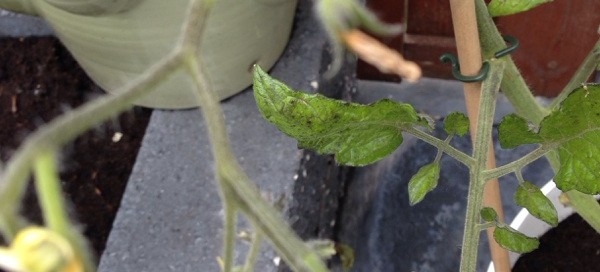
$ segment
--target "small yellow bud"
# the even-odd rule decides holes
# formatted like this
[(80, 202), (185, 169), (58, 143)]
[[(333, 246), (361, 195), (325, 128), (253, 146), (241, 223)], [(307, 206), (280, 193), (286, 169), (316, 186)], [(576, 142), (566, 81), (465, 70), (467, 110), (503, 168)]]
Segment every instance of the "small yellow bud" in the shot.
[(19, 232), (15, 239), (12, 243), (10, 249), (13, 255), (18, 261), (23, 270), (29, 272), (83, 272), (83, 267), (79, 259), (77, 259), (69, 242), (61, 236), (47, 229), (38, 227), (29, 227)]

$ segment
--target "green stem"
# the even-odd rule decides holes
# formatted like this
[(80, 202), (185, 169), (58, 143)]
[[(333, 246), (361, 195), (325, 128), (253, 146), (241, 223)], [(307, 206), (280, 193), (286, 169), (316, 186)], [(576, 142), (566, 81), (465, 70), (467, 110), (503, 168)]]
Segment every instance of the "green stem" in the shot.
[(548, 153), (552, 148), (556, 148), (556, 145), (543, 145), (534, 150), (522, 157), (516, 160), (504, 165), (491, 169), (484, 171), (483, 175), (486, 180), (497, 179), (503, 176), (514, 172), (524, 167), (532, 162)]
[[(518, 114), (526, 118), (535, 124), (539, 124), (543, 118), (547, 115), (547, 111), (538, 104), (510, 56), (506, 56), (501, 59), (505, 59), (507, 64), (505, 70), (504, 78), (501, 85), (501, 89), (515, 109)], [(492, 19), (483, 0), (476, 0), (476, 9), (479, 33), (480, 37), (482, 52), (484, 59), (489, 59), (493, 58), (494, 53), (502, 49), (506, 48), (506, 44)]]
[(477, 226), (480, 232), (481, 231), (482, 231), (492, 227), (496, 227), (497, 223), (498, 222), (487, 222), (479, 224)]
[(473, 158), (475, 162), (469, 169), (470, 176), (463, 239), (461, 251), (461, 258), (460, 271), (465, 272), (476, 271), (477, 254), (480, 235), (479, 223), (481, 222), (480, 213), (483, 203), (483, 193), (486, 181), (483, 174), (486, 169), (489, 148), (492, 140), (493, 119), (495, 111), (496, 99), (502, 78), (505, 65), (505, 61), (490, 61), (490, 70), (487, 79), (482, 82), (482, 95), (480, 103), (478, 118), (478, 126), (476, 132), (475, 141), (473, 144)]
[[(83, 132), (112, 117), (132, 107), (133, 102), (151, 91), (153, 87), (177, 69), (179, 64), (179, 52), (175, 52), (151, 67), (148, 71), (138, 78), (115, 92), (115, 95), (107, 95), (89, 102), (78, 108), (68, 112), (60, 116), (41, 128), (29, 137), (20, 147), (7, 164), (4, 172), (0, 178), (0, 213), (9, 217), (16, 217), (17, 212), (33, 162), (40, 149), (46, 148), (59, 147), (72, 140)], [(16, 219), (7, 219), (13, 221)]]
[[(434, 160), (434, 162), (439, 163), (441, 159), (443, 154), (444, 154), (443, 150), (438, 148), (436, 156)], [(450, 146), (450, 143), (453, 138), (453, 135), (448, 135), (446, 139), (444, 140), (444, 144)]]
[[(504, 79), (501, 86), (502, 90), (515, 109), (517, 113), (535, 124), (539, 124), (542, 120), (549, 112), (537, 103), (532, 94), (511, 58), (507, 56), (508, 64), (505, 71)], [(491, 58), (495, 52), (505, 47), (505, 43), (502, 38), (491, 17), (483, 0), (476, 0), (476, 9), (478, 20), (478, 25), (481, 40), (482, 52), (485, 58)], [(591, 195), (585, 200), (579, 201), (572, 206), (588, 223), (593, 224), (595, 229), (600, 228), (600, 216), (600, 205)], [(596, 44), (588, 56), (565, 88), (569, 93), (572, 86), (580, 83), (582, 78), (589, 76), (588, 72), (594, 69), (593, 62), (598, 63), (600, 57), (599, 40)], [(556, 174), (560, 166), (559, 158), (556, 151), (550, 151), (545, 155)], [(563, 100), (565, 95), (563, 91), (555, 101), (552, 106), (553, 110)], [(566, 192), (567, 196), (573, 192)]]
[(460, 151), (453, 147), (447, 142), (437, 138), (412, 126), (410, 126), (401, 129), (405, 132), (410, 134), (423, 141), (432, 145), (460, 162), (465, 165), (471, 165), (475, 163), (474, 159), (468, 155)]
[(51, 230), (65, 238), (69, 241), (72, 246), (75, 253), (85, 267), (85, 271), (95, 271), (95, 267), (91, 256), (89, 247), (84, 237), (76, 231), (76, 228), (71, 224), (67, 214), (61, 187), (56, 166), (55, 149), (41, 150), (34, 160), (35, 186), (46, 226)]
[(41, 128), (27, 139), (8, 163), (1, 179), (3, 182), (0, 188), (0, 210), (18, 207), (17, 203), (21, 198), (25, 182), (34, 157), (38, 154), (40, 147), (58, 147), (72, 140), (83, 132), (108, 119), (131, 108), (134, 101), (149, 93), (155, 85), (177, 69), (179, 64), (179, 52), (174, 52), (153, 66), (145, 73), (125, 86), (115, 91), (116, 95), (107, 95), (89, 102), (78, 108), (68, 112), (60, 116)]
[(50, 229), (59, 234), (64, 236), (70, 227), (69, 220), (67, 215), (61, 187), (56, 168), (55, 151), (40, 151), (34, 162), (35, 183), (36, 189), (45, 223), (48, 227)]
[[(209, 138), (217, 166), (217, 177), (224, 200), (230, 199), (234, 200), (239, 208), (260, 231), (264, 233), (275, 246), (275, 248), (291, 268), (297, 271), (327, 271), (327, 268), (318, 255), (305, 245), (280, 217), (276, 209), (264, 200), (240, 166), (230, 147), (223, 112), (218, 100), (214, 93), (208, 77), (202, 64), (196, 57), (198, 48), (184, 44), (185, 53), (184, 58), (189, 73), (197, 86), (196, 91), (202, 113), (208, 129)], [(190, 39), (191, 43), (197, 39)]]
[(251, 246), (250, 246), (248, 254), (242, 271), (245, 272), (251, 272), (255, 271), (254, 268), (263, 239), (263, 235), (258, 228), (255, 228), (255, 233), (252, 238)]
[(557, 109), (562, 101), (575, 89), (580, 86), (588, 80), (591, 75), (597, 68), (600, 63), (600, 39), (599, 39), (586, 57), (583, 62), (570, 80), (565, 87), (561, 92), (553, 101), (549, 107), (552, 111), (553, 110)]
[(233, 267), (234, 261), (234, 252), (236, 235), (237, 209), (234, 201), (227, 199), (227, 197), (222, 197), (225, 214), (224, 231), (223, 237), (224, 241), (223, 245), (224, 272), (231, 272)]
[(8, 214), (4, 211), (0, 211), (0, 230), (6, 242), (11, 242), (17, 234), (17, 233), (22, 227), (26, 225), (23, 219), (15, 215), (12, 211)]

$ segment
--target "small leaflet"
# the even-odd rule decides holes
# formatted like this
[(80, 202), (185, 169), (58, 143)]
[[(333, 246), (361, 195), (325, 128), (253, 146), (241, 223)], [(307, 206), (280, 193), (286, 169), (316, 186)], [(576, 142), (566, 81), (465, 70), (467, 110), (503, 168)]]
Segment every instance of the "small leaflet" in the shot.
[(539, 241), (535, 238), (529, 237), (513, 229), (506, 225), (502, 226), (497, 226), (494, 231), (493, 235), (495, 240), (504, 248), (511, 251), (518, 253), (527, 253), (537, 249), (539, 245)]
[(497, 217), (497, 213), (496, 212), (493, 208), (489, 207), (485, 207), (481, 209), (480, 214), (483, 220), (487, 222), (492, 222), (496, 221)]
[(550, 200), (546, 197), (538, 187), (533, 184), (529, 182), (525, 181), (518, 187), (515, 193), (514, 197), (516, 204), (528, 210), (530, 214), (552, 226), (558, 226), (558, 219), (557, 212), (554, 206)]
[(455, 134), (461, 137), (465, 135), (469, 132), (469, 121), (468, 117), (464, 114), (459, 112), (453, 112), (446, 117), (444, 121), (444, 129), (448, 134), (453, 135)]
[(411, 206), (416, 204), (423, 200), (426, 194), (431, 191), (437, 186), (440, 174), (440, 162), (435, 162), (426, 165), (420, 168), (416, 174), (412, 177), (408, 184), (409, 201)]

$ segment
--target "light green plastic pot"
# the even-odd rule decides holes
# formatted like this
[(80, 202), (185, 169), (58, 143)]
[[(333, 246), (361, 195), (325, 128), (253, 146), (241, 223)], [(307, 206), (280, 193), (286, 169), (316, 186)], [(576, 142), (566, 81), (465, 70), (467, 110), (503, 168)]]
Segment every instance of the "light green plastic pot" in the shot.
[[(50, 23), (59, 38), (93, 80), (106, 91), (112, 92), (140, 74), (171, 51), (178, 40), (189, 0), (0, 0), (0, 8), (41, 16)], [(211, 13), (203, 39), (201, 57), (207, 69), (213, 85), (220, 98), (224, 99), (242, 90), (251, 84), (251, 65), (257, 63), (264, 67), (271, 67), (282, 53), (289, 38), (297, 0), (217, 0)], [(178, 71), (148, 96), (136, 102), (136, 104), (149, 107), (169, 109), (177, 109), (197, 107), (198, 103), (194, 94), (192, 80), (182, 71)]]

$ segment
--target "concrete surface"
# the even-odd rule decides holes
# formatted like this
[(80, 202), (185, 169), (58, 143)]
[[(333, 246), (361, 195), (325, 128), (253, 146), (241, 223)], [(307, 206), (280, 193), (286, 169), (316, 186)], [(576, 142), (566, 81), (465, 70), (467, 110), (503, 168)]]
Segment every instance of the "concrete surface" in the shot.
[(0, 9), (0, 37), (15, 37), (38, 36), (44, 36), (53, 35), (53, 31), (45, 21), (38, 17), (24, 15), (20, 14), (16, 14), (5, 10)]

